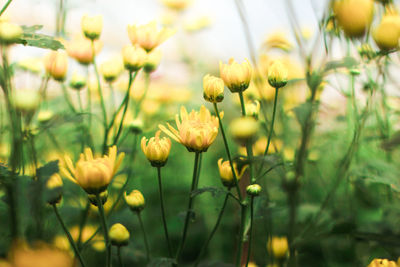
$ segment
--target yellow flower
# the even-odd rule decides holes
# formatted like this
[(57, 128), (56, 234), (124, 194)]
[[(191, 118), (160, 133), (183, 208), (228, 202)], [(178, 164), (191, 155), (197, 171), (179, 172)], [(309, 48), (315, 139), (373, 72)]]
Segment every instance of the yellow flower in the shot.
[(130, 208), (132, 211), (139, 212), (144, 209), (145, 205), (145, 200), (142, 194), (139, 190), (133, 190), (128, 196), (126, 192), (125, 191), (124, 197), (127, 204)]
[(400, 17), (398, 14), (390, 12), (392, 13), (385, 14), (382, 18), (380, 24), (374, 29), (373, 33), (373, 37), (375, 42), (381, 50), (390, 50), (398, 48), (399, 43), (400, 31)]
[(254, 117), (256, 119), (258, 118), (260, 110), (260, 102), (257, 100), (253, 101), (250, 101), (245, 104), (246, 114), (248, 116)]
[(155, 71), (158, 66), (160, 63), (162, 55), (161, 50), (154, 50), (147, 54), (147, 55), (143, 68), (145, 72), (149, 73)]
[(247, 194), (249, 194), (251, 196), (258, 196), (262, 190), (262, 187), (260, 185), (256, 184), (252, 184), (248, 186), (247, 186), (246, 190)]
[(86, 77), (76, 72), (74, 72), (71, 78), (69, 83), (70, 87), (76, 90), (80, 90), (84, 88), (86, 84)]
[[(75, 59), (80, 63), (84, 65), (92, 64), (93, 60), (93, 56), (94, 58), (93, 51), (91, 41), (87, 39), (82, 36), (74, 38), (70, 43), (69, 41), (66, 45), (66, 49), (69, 56)], [(103, 44), (100, 40), (98, 40), (94, 42), (94, 54), (96, 55), (101, 51)]]
[(22, 36), (23, 32), (22, 28), (18, 25), (13, 23), (7, 22), (0, 22), (0, 42), (2, 43), (9, 44), (13, 43), (19, 38)]
[[(222, 158), (221, 157), (218, 161), (218, 167), (221, 180), (224, 186), (228, 187), (232, 187), (235, 186), (235, 182), (232, 171), (229, 161), (224, 161), (224, 163)], [(241, 168), (240, 173), (238, 169), (236, 162), (233, 162), (233, 166), (235, 171), (236, 177), (238, 181), (241, 179), (247, 167), (247, 166)]]
[(116, 246), (126, 246), (128, 243), (130, 236), (129, 232), (124, 225), (120, 224), (121, 223), (117, 223), (113, 225), (112, 225), (109, 231), (109, 236), (112, 244)]
[(203, 87), (204, 91), (203, 92), (203, 96), (205, 100), (210, 102), (213, 103), (221, 102), (223, 100), (224, 96), (224, 81), (220, 78), (208, 74), (203, 77)]
[[(199, 112), (192, 110), (189, 114), (186, 109), (182, 105), (180, 112), (180, 119), (178, 113), (176, 116), (176, 120), (177, 130), (167, 123), (168, 129), (164, 125), (159, 125), (159, 128), (173, 139), (178, 142), (185, 146), (190, 152), (206, 152), (208, 148), (214, 141), (218, 133), (219, 122), (217, 116), (212, 116), (209, 110), (202, 105)], [(223, 113), (220, 115), (223, 116)]]
[(184, 23), (184, 29), (188, 32), (190, 33), (202, 30), (208, 27), (212, 24), (212, 21), (210, 17), (206, 16), (201, 16), (199, 17), (190, 19)]
[(258, 131), (259, 127), (258, 122), (252, 117), (241, 117), (232, 121), (230, 125), (230, 131), (234, 139), (241, 143), (245, 143), (249, 140), (253, 140), (256, 135)]
[(91, 16), (85, 15), (82, 18), (81, 23), (81, 27), (83, 32), (86, 37), (92, 40), (98, 39), (100, 36), (103, 26), (103, 16), (99, 15), (90, 17)]
[(220, 76), (223, 80), (226, 86), (230, 89), (232, 93), (236, 92), (240, 92), (246, 90), (249, 86), (252, 76), (252, 67), (247, 59), (240, 64), (236, 62), (232, 57), (227, 64), (220, 63)]
[(52, 51), (46, 55), (44, 59), (44, 63), (46, 72), (55, 79), (55, 80), (60, 81), (64, 80), (67, 74), (68, 67), (68, 63), (67, 54), (63, 51)]
[(42, 110), (38, 112), (37, 118), (38, 122), (43, 124), (48, 122), (53, 118), (54, 114), (54, 112), (50, 110)]
[(150, 140), (143, 136), (141, 140), (141, 148), (146, 157), (150, 162), (153, 167), (163, 167), (166, 163), (167, 162), (171, 147), (171, 141), (170, 139), (166, 137), (160, 138), (160, 134), (161, 132), (160, 130), (156, 132), (155, 137), (150, 138)]
[(124, 63), (125, 68), (130, 71), (137, 71), (142, 68), (144, 64), (147, 57), (146, 51), (144, 49), (139, 46), (135, 45), (127, 45), (129, 46), (125, 46), (122, 50), (122, 55)]
[(122, 71), (124, 66), (123, 61), (121, 57), (115, 57), (103, 62), (100, 66), (100, 71), (104, 79), (108, 82), (112, 82), (119, 76)]
[(109, 154), (101, 157), (94, 157), (90, 148), (86, 148), (84, 153), (80, 154), (80, 158), (74, 167), (71, 159), (67, 156), (65, 156), (65, 160), (66, 168), (61, 168), (62, 174), (75, 183), (79, 185), (89, 194), (98, 194), (106, 190), (108, 186), (122, 162), (125, 153), (120, 153), (117, 158), (117, 149), (115, 145), (109, 149)]
[(375, 259), (367, 266), (370, 267), (397, 267), (397, 266), (396, 262), (387, 260), (388, 259)]
[(283, 87), (287, 84), (288, 78), (288, 71), (287, 67), (279, 60), (275, 60), (268, 69), (268, 81), (271, 86), (275, 88), (279, 88)]
[(185, 9), (192, 1), (190, 0), (161, 0), (162, 3), (167, 7), (174, 10), (181, 11)]
[(157, 25), (155, 21), (154, 21), (147, 24), (138, 26), (136, 25), (128, 25), (128, 35), (133, 45), (139, 45), (148, 52), (152, 50), (162, 43), (172, 35), (174, 31), (170, 30), (172, 29), (163, 28), (160, 30), (158, 30)]
[(35, 110), (36, 110), (39, 105), (40, 101), (40, 95), (38, 91), (34, 89), (20, 89), (18, 90), (13, 90), (12, 95), (13, 102), (14, 104), (17, 109), (23, 112), (31, 112)]
[(285, 33), (281, 31), (278, 31), (268, 36), (263, 45), (264, 45), (266, 50), (271, 50), (269, 49), (275, 48), (283, 50), (287, 52), (291, 50), (292, 49), (292, 45), (290, 41), (287, 38)]
[(39, 58), (26, 58), (21, 60), (17, 63), (19, 67), (27, 71), (29, 71), (36, 74), (40, 74), (44, 67), (43, 60)]
[(343, 30), (346, 35), (350, 37), (360, 37), (364, 35), (366, 31), (369, 27), (371, 23), (373, 18), (374, 8), (374, 4), (373, 0), (338, 0), (333, 3), (333, 9), (336, 18), (339, 25)]
[(282, 259), (286, 257), (288, 252), (288, 242), (286, 237), (277, 237), (275, 236), (271, 238), (273, 239), (268, 240), (267, 248), (268, 248), (269, 253), (272, 253), (276, 259)]

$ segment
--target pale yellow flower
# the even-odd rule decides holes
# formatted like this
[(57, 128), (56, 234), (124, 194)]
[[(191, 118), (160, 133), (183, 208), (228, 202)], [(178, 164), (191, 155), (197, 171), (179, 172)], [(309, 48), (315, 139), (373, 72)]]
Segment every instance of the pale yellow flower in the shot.
[(191, 4), (192, 0), (161, 0), (162, 3), (167, 7), (174, 10), (181, 11), (185, 9)]
[(81, 21), (81, 27), (83, 32), (86, 37), (92, 40), (98, 39), (100, 36), (103, 26), (103, 16), (101, 15), (93, 16), (89, 16), (85, 14), (82, 18)]
[(232, 57), (227, 64), (223, 64), (221, 61), (219, 65), (220, 69), (220, 76), (223, 80), (226, 86), (233, 92), (242, 92), (248, 88), (252, 77), (252, 67), (247, 59), (240, 64), (236, 62)]
[(136, 25), (128, 25), (128, 35), (133, 45), (139, 45), (148, 52), (152, 50), (162, 43), (171, 36), (174, 32), (173, 30), (165, 28), (159, 30), (155, 21), (154, 21), (147, 24), (138, 26)]
[(44, 64), (46, 72), (54, 79), (58, 81), (60, 81), (64, 80), (67, 74), (68, 67), (68, 63), (67, 54), (63, 51), (51, 51), (45, 56), (44, 60)]
[(145, 200), (142, 194), (139, 190), (134, 190), (129, 194), (125, 193), (124, 195), (125, 201), (132, 211), (139, 212), (144, 209), (145, 205)]

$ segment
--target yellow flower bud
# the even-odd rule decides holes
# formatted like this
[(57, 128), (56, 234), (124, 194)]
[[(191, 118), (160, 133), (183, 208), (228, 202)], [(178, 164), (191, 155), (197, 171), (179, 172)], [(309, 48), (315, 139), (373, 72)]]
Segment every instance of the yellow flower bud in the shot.
[(18, 38), (20, 38), (22, 36), (23, 32), (22, 28), (18, 25), (13, 23), (5, 22), (0, 22), (0, 41), (1, 43), (10, 44), (16, 42)]
[(163, 167), (166, 163), (167, 162), (171, 147), (171, 141), (170, 139), (166, 137), (160, 138), (160, 134), (161, 132), (160, 130), (156, 132), (155, 137), (150, 138), (150, 140), (149, 140), (145, 137), (142, 138), (141, 143), (141, 148), (143, 152), (153, 167)]
[(259, 125), (257, 121), (252, 117), (241, 117), (232, 121), (230, 127), (230, 131), (234, 139), (238, 141), (240, 143), (245, 143), (249, 140), (251, 140), (255, 138), (259, 129)]
[(105, 81), (112, 82), (120, 75), (124, 67), (123, 61), (120, 57), (116, 57), (102, 63), (100, 66), (100, 71)]
[(14, 90), (13, 93), (13, 102), (16, 108), (21, 111), (24, 112), (33, 112), (39, 106), (40, 100), (40, 95), (38, 91), (33, 89), (20, 89), (18, 90)]
[(278, 237), (274, 236), (273, 238), (269, 240), (267, 246), (269, 253), (273, 254), (276, 259), (282, 259), (286, 257), (288, 253), (288, 242), (286, 237)]
[(369, 27), (372, 21), (374, 12), (374, 5), (373, 0), (336, 0), (333, 4), (333, 9), (336, 18), (339, 25), (343, 30), (346, 35), (350, 37), (360, 37), (364, 35), (366, 31)]
[(130, 40), (133, 45), (139, 45), (148, 52), (149, 52), (165, 41), (167, 39), (175, 32), (169, 29), (163, 28), (160, 30), (158, 30), (157, 25), (155, 21), (154, 21), (144, 25), (137, 26), (135, 25), (128, 25), (127, 29)]
[(375, 42), (380, 49), (385, 51), (394, 49), (398, 48), (400, 35), (400, 16), (397, 14), (390, 13), (383, 16), (380, 23), (373, 31), (373, 37)]
[(220, 78), (208, 74), (203, 77), (203, 90), (204, 88), (203, 95), (204, 99), (212, 103), (217, 103), (222, 101), (224, 97), (224, 81)]
[(46, 197), (47, 204), (48, 203), (52, 205), (60, 202), (61, 201), (62, 193), (62, 189), (63, 183), (61, 177), (57, 172), (56, 174), (54, 174), (48, 179), (46, 183), (46, 187), (48, 190)]
[(260, 102), (257, 100), (253, 101), (251, 101), (246, 103), (245, 107), (246, 111), (246, 115), (248, 116), (255, 117), (253, 118), (258, 119), (259, 114), (260, 110)]
[(130, 208), (132, 211), (139, 212), (144, 209), (145, 205), (145, 200), (141, 192), (137, 190), (133, 190), (128, 196), (126, 192), (125, 191), (124, 197), (127, 204)]
[(44, 59), (44, 63), (46, 71), (52, 78), (58, 81), (63, 81), (65, 78), (67, 74), (68, 67), (68, 63), (67, 54), (63, 51), (52, 51), (46, 55)]
[(134, 119), (136, 120), (132, 120), (128, 125), (128, 127), (134, 134), (138, 134), (142, 133), (144, 125), (142, 120), (140, 119)]
[(288, 78), (288, 70), (286, 66), (279, 60), (277, 60), (272, 63), (268, 69), (268, 81), (271, 86), (275, 88), (279, 88), (283, 87), (287, 84)]
[(370, 267), (397, 267), (397, 266), (396, 262), (387, 260), (388, 259), (375, 259), (367, 266)]
[(80, 90), (84, 88), (86, 84), (86, 77), (82, 75), (75, 72), (72, 76), (69, 84), (73, 89)]
[(237, 92), (242, 92), (248, 88), (251, 80), (252, 74), (252, 67), (247, 59), (240, 64), (236, 62), (232, 57), (227, 64), (220, 63), (220, 76), (224, 82), (227, 87), (229, 88), (232, 93)]
[(126, 227), (119, 223), (113, 224), (109, 231), (109, 235), (112, 245), (119, 246), (126, 246), (128, 243), (130, 236), (129, 232), (126, 228)]
[(143, 68), (145, 72), (149, 73), (155, 71), (158, 66), (160, 63), (162, 56), (161, 50), (154, 50), (150, 52), (147, 55)]
[(246, 191), (250, 196), (258, 196), (260, 193), (262, 189), (260, 185), (256, 184), (252, 184), (252, 185), (247, 186)]
[[(224, 163), (222, 158), (221, 157), (218, 161), (218, 167), (221, 180), (224, 186), (225, 186), (229, 188), (235, 186), (235, 181), (233, 175), (231, 166), (229, 161), (224, 161)], [(233, 166), (235, 171), (236, 177), (238, 181), (241, 179), (247, 167), (248, 166), (245, 166), (241, 168), (240, 172), (238, 171), (237, 164), (236, 162), (233, 162)]]
[(161, 0), (164, 5), (169, 8), (174, 10), (181, 11), (188, 7), (192, 1), (193, 0)]
[(147, 57), (147, 54), (145, 50), (138, 46), (134, 46), (130, 45), (129, 46), (125, 46), (122, 51), (122, 54), (125, 68), (130, 71), (136, 71), (140, 70), (143, 66)]
[(37, 118), (38, 122), (43, 124), (48, 122), (53, 118), (54, 114), (51, 110), (42, 110), (38, 112)]
[(103, 27), (103, 16), (99, 15), (90, 17), (91, 16), (85, 15), (82, 18), (81, 23), (81, 27), (84, 34), (88, 39), (95, 40), (99, 38)]

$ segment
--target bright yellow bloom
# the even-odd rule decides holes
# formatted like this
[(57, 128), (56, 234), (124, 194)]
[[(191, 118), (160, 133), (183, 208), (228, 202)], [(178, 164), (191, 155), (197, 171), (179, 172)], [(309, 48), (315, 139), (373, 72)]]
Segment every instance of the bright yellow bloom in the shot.
[(220, 63), (219, 68), (220, 66), (220, 76), (223, 80), (226, 86), (230, 89), (232, 93), (236, 92), (240, 92), (246, 90), (249, 86), (252, 76), (252, 67), (247, 59), (240, 64), (236, 62), (232, 57), (227, 64)]
[[(218, 165), (220, 177), (222, 182), (224, 186), (228, 187), (232, 187), (235, 186), (235, 182), (232, 171), (229, 161), (224, 161), (224, 163), (222, 158), (221, 157), (218, 161)], [(241, 179), (247, 167), (247, 166), (241, 168), (240, 173), (237, 167), (237, 163), (233, 161), (233, 166), (235, 171), (236, 177), (238, 181)]]
[(93, 16), (91, 17), (85, 14), (82, 18), (81, 23), (81, 27), (83, 32), (86, 37), (92, 40), (98, 39), (100, 36), (103, 26), (103, 16), (101, 15)]
[(13, 43), (19, 38), (22, 36), (23, 32), (22, 28), (18, 25), (13, 23), (7, 22), (0, 22), (0, 42), (3, 43), (8, 44)]
[(167, 7), (174, 10), (181, 11), (188, 7), (187, 6), (193, 1), (189, 0), (161, 0), (162, 3)]
[(381, 50), (390, 50), (398, 48), (399, 43), (400, 31), (400, 16), (394, 12), (389, 12), (383, 16), (380, 23), (373, 31), (373, 37), (375, 42)]
[(338, 0), (333, 3), (333, 9), (336, 18), (339, 25), (343, 30), (346, 35), (350, 37), (360, 37), (364, 35), (366, 31), (369, 27), (372, 21), (374, 12), (374, 4), (373, 0)]
[(126, 45), (122, 50), (122, 55), (124, 63), (125, 68), (130, 71), (137, 71), (142, 68), (146, 60), (147, 56), (147, 54), (145, 50), (139, 46), (135, 45)]
[(171, 147), (171, 141), (170, 139), (166, 137), (160, 138), (160, 134), (161, 132), (160, 130), (156, 132), (155, 137), (151, 137), (149, 141), (144, 135), (141, 140), (141, 148), (146, 157), (150, 162), (153, 167), (161, 167), (165, 165), (168, 159)]
[(158, 66), (160, 63), (162, 56), (161, 50), (157, 49), (158, 50), (154, 50), (147, 54), (147, 55), (143, 68), (145, 72), (149, 73), (155, 71)]
[(133, 190), (128, 196), (126, 192), (125, 191), (124, 197), (127, 204), (130, 208), (132, 211), (139, 212), (144, 209), (145, 205), (145, 200), (142, 194), (139, 190)]
[(288, 78), (288, 70), (286, 66), (279, 60), (275, 60), (268, 69), (268, 81), (271, 86), (275, 88), (279, 88), (283, 87), (287, 84)]
[(55, 80), (60, 81), (64, 80), (67, 74), (68, 67), (68, 63), (67, 54), (63, 51), (52, 51), (46, 55), (44, 59), (44, 63), (46, 72), (55, 79)]
[(112, 244), (116, 246), (126, 246), (128, 243), (130, 236), (129, 232), (124, 225), (120, 224), (121, 223), (117, 223), (113, 225), (112, 225), (109, 231), (109, 236)]
[(388, 259), (375, 259), (367, 266), (370, 267), (397, 267), (397, 266), (396, 262), (387, 260)]
[(204, 88), (203, 95), (204, 99), (209, 102), (214, 103), (220, 102), (223, 100), (224, 96), (224, 81), (220, 78), (208, 74), (203, 77), (203, 90)]
[(288, 242), (286, 237), (277, 237), (275, 236), (271, 238), (273, 239), (268, 240), (267, 248), (270, 254), (271, 253), (272, 253), (276, 259), (281, 259), (286, 257), (288, 252)]
[(103, 62), (100, 66), (100, 71), (104, 79), (108, 82), (112, 82), (120, 75), (122, 71), (124, 66), (123, 61), (121, 57), (115, 57)]
[[(87, 65), (92, 63), (94, 58), (92, 46), (91, 41), (87, 39), (82, 36), (75, 38), (70, 42), (69, 41), (66, 45), (66, 49), (69, 56), (75, 59), (80, 63), (84, 65)], [(103, 43), (99, 40), (98, 40), (94, 42), (94, 54), (97, 55), (101, 50), (103, 46)]]
[(79, 185), (89, 194), (98, 194), (106, 190), (108, 186), (121, 164), (124, 157), (124, 153), (120, 153), (117, 157), (117, 149), (115, 145), (109, 149), (109, 154), (101, 157), (94, 157), (90, 148), (86, 148), (84, 153), (80, 154), (80, 158), (74, 167), (71, 159), (67, 156), (65, 156), (65, 160), (66, 168), (61, 169), (63, 175), (65, 176), (73, 182)]
[[(167, 123), (168, 129), (164, 125), (159, 125), (159, 128), (173, 139), (178, 142), (185, 146), (190, 152), (206, 152), (209, 147), (214, 141), (218, 133), (219, 122), (217, 116), (212, 116), (210, 112), (206, 107), (202, 105), (199, 112), (192, 110), (189, 114), (186, 109), (182, 105), (180, 112), (180, 119), (178, 113), (176, 116), (176, 120), (177, 130)], [(223, 113), (220, 115), (223, 116)]]
[(147, 24), (138, 26), (136, 25), (128, 25), (128, 35), (133, 45), (139, 45), (148, 52), (149, 52), (165, 41), (167, 39), (175, 32), (170, 29), (164, 28), (158, 31), (157, 25), (155, 21), (154, 21)]

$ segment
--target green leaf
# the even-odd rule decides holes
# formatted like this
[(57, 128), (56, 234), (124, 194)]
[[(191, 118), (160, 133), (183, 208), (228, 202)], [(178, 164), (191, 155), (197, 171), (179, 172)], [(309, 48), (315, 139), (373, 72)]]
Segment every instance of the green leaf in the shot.
[(64, 49), (64, 47), (62, 43), (51, 36), (35, 32), (39, 30), (44, 26), (40, 25), (34, 25), (32, 26), (22, 26), (23, 32), (23, 34), (21, 38), (17, 40), (17, 44), (18, 43), (25, 45), (54, 50), (60, 49)]
[(44, 182), (48, 182), (47, 181), (51, 176), (59, 171), (58, 160), (53, 161), (49, 162), (48, 163), (41, 167), (37, 169), (37, 175), (39, 179), (40, 180)]
[(39, 30), (43, 28), (43, 25), (36, 25), (30, 26), (22, 25), (21, 28), (22, 28), (24, 33), (34, 33)]
[(302, 127), (305, 127), (308, 116), (309, 117), (312, 110), (313, 106), (311, 103), (307, 102), (305, 102), (294, 108), (293, 110), (297, 119), (299, 123)]
[(345, 57), (341, 60), (336, 60), (328, 62), (325, 66), (324, 71), (325, 72), (335, 69), (340, 68), (345, 68), (349, 69), (353, 68), (358, 65), (358, 63), (356, 59), (352, 57)]

